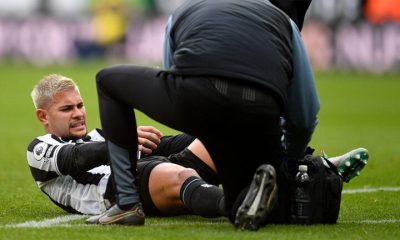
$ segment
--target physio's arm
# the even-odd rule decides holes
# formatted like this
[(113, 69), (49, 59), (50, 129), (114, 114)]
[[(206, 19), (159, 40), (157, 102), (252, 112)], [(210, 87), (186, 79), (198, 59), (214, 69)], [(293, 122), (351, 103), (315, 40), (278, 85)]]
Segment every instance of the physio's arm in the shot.
[(299, 159), (303, 157), (306, 148), (311, 138), (318, 121), (317, 115), (320, 107), (319, 99), (316, 88), (312, 68), (310, 62), (298, 29), (295, 23), (291, 21), (292, 28), (293, 60), (293, 78), (289, 86), (288, 93), (288, 102), (285, 116), (284, 117), (284, 143), (286, 150), (286, 154), (289, 159)]
[(170, 69), (174, 64), (172, 53), (172, 40), (170, 36), (171, 27), (172, 21), (172, 16), (170, 16), (167, 23), (165, 31), (164, 41), (163, 50), (163, 67), (166, 69)]
[(296, 24), (300, 30), (302, 29), (305, 16), (308, 9), (310, 5), (312, 0), (270, 0), (273, 4), (286, 13)]

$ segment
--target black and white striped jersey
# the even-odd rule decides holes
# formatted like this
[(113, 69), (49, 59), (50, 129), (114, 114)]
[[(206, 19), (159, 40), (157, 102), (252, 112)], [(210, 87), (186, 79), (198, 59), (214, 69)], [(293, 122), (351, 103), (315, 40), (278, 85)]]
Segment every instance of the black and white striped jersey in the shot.
[[(99, 214), (104, 212), (109, 206), (108, 200), (103, 199), (110, 173), (110, 166), (103, 165), (96, 167), (87, 171), (80, 168), (79, 162), (74, 158), (76, 149), (82, 144), (105, 144), (104, 138), (101, 134), (100, 130), (95, 129), (88, 134), (85, 138), (74, 141), (66, 141), (54, 135), (48, 134), (35, 138), (28, 147), (27, 154), (27, 159), (32, 175), (38, 186), (53, 202), (65, 210), (85, 214)], [(91, 154), (93, 159), (97, 157), (93, 151), (88, 151), (84, 154)], [(92, 145), (97, 148), (98, 145)]]

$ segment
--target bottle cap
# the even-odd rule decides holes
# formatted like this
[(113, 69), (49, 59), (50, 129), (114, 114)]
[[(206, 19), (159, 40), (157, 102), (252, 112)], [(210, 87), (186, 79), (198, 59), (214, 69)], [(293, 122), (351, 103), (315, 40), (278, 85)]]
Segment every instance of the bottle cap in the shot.
[(299, 171), (305, 172), (308, 171), (308, 166), (306, 165), (299, 165), (299, 169), (298, 167)]

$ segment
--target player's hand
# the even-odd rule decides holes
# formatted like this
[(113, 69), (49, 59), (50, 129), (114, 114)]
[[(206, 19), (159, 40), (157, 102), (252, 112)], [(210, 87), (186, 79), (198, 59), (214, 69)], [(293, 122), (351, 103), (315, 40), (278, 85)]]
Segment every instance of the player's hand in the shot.
[(138, 150), (140, 151), (145, 155), (151, 154), (157, 147), (160, 142), (163, 135), (159, 130), (151, 126), (140, 126), (137, 128), (138, 140), (138, 145), (139, 143)]

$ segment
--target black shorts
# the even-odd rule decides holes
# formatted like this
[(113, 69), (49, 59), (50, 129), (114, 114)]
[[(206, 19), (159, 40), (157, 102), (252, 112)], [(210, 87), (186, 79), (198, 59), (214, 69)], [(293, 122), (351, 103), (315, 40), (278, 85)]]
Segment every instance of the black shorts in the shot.
[[(149, 156), (151, 157), (146, 157), (138, 160), (137, 165), (137, 173), (136, 177), (139, 193), (144, 210), (146, 216), (164, 216), (164, 214), (157, 209), (152, 200), (149, 190), (149, 180), (151, 172), (156, 166), (162, 163), (167, 163), (169, 162), (168, 158), (160, 156)], [(113, 176), (111, 175), (108, 181), (106, 191), (103, 197), (108, 200), (111, 204), (111, 205), (115, 204), (116, 200), (116, 194), (114, 180)]]
[(139, 192), (146, 216), (166, 216), (157, 209), (152, 200), (149, 190), (149, 180), (151, 171), (158, 165), (162, 163), (166, 163), (170, 162), (166, 157), (172, 154), (178, 153), (185, 149), (191, 143), (196, 139), (190, 135), (184, 134), (180, 134), (173, 136), (166, 136), (162, 138), (160, 143), (155, 151), (150, 155), (138, 160), (137, 164), (137, 168), (138, 174), (137, 176)]
[(141, 200), (146, 216), (165, 216), (162, 212), (157, 209), (152, 200), (149, 190), (149, 180), (151, 172), (156, 166), (162, 163), (167, 163), (170, 161), (166, 157), (158, 156), (152, 156), (141, 159), (138, 159), (137, 166), (138, 173), (136, 177), (137, 181), (137, 185), (138, 187)]
[(161, 141), (157, 147), (158, 148), (149, 155), (150, 156), (163, 156), (167, 157), (172, 154), (175, 154), (180, 152), (190, 145), (195, 139), (195, 138), (187, 134), (182, 133), (174, 136), (165, 136), (161, 138)]
[[(149, 156), (144, 157), (138, 160), (137, 165), (137, 185), (143, 206), (146, 216), (165, 216), (165, 214), (158, 210), (154, 204), (151, 197), (149, 190), (149, 178), (152, 170), (158, 165), (162, 163), (168, 163), (170, 162), (167, 157), (172, 154), (177, 153), (181, 151), (187, 147), (187, 146), (196, 139), (189, 135), (185, 134), (181, 134), (174, 136), (167, 136), (162, 138), (161, 142), (158, 146), (156, 150)], [(105, 194), (105, 198), (109, 200), (113, 205), (115, 202), (115, 186), (113, 182), (114, 180), (112, 176), (110, 176)]]

